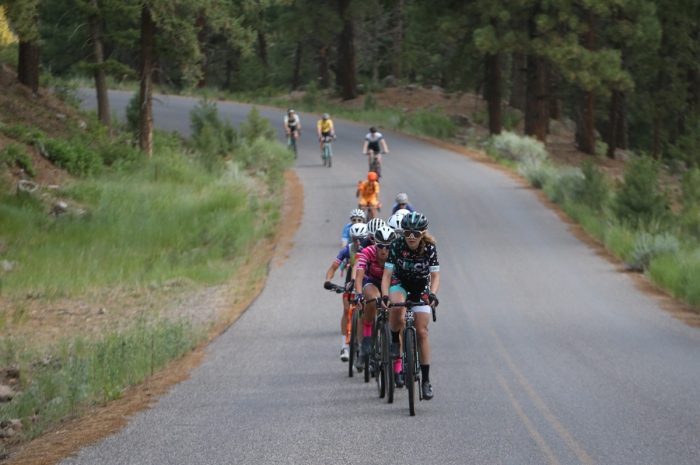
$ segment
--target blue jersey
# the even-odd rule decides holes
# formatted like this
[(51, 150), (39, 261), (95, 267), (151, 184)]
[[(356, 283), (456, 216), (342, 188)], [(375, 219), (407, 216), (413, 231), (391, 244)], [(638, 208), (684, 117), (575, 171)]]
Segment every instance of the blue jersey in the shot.
[(342, 241), (346, 243), (350, 243), (350, 236), (349, 238), (350, 232), (350, 230), (351, 226), (355, 223), (350, 222), (345, 226), (343, 230)]
[[(398, 203), (395, 203), (392, 209), (392, 215), (396, 213), (399, 210)], [(409, 210), (411, 212), (415, 212), (414, 208), (409, 204), (406, 204), (405, 209)]]

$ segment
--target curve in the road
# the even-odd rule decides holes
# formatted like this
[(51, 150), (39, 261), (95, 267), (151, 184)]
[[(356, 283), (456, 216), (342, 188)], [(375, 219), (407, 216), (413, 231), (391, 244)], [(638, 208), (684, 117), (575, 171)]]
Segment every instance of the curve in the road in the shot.
[[(409, 418), (406, 397), (400, 390), (393, 406), (377, 399), (375, 386), (348, 376), (338, 357), (341, 340), (337, 330), (341, 307), (338, 297), (322, 291), (323, 276), (339, 248), (341, 230), (354, 203), (355, 184), (366, 175), (366, 159), (359, 155), (366, 126), (337, 120), (333, 169), (322, 167), (317, 140), (309, 133), (317, 118), (301, 114), (307, 131), (300, 141), (296, 170), (305, 188), (304, 219), (285, 265), (271, 270), (266, 289), (240, 320), (210, 346), (211, 353), (201, 367), (153, 408), (136, 416), (128, 428), (64, 463), (202, 463), (386, 463), (408, 460), (425, 463), (582, 464), (699, 463), (700, 333), (662, 311), (627, 278), (572, 235), (556, 214), (542, 205), (533, 192), (502, 173), (458, 154), (397, 134), (386, 135), (391, 153), (384, 158), (381, 198), (386, 206), (398, 191), (406, 191), (415, 207), (430, 218), (430, 230), (437, 238), (441, 264), (439, 321), (431, 326), (433, 400), (417, 404), (417, 417)], [(192, 99), (168, 97), (155, 109), (157, 126), (187, 134)], [(239, 124), (250, 106), (219, 102), (219, 112)], [(282, 111), (264, 108), (261, 113), (281, 129)], [(123, 107), (129, 96), (114, 93), (112, 106)]]

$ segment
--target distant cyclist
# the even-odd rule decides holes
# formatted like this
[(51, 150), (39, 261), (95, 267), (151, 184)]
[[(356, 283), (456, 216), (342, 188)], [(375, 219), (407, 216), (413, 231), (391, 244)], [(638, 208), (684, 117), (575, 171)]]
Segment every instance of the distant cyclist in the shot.
[(335, 137), (334, 125), (327, 112), (322, 115), (322, 119), (317, 122), (317, 130), (319, 139), (321, 143), (320, 146), (322, 158), (324, 157), (324, 146), (325, 138), (329, 136), (331, 137)]
[(288, 138), (293, 137), (296, 142), (301, 131), (301, 122), (299, 116), (295, 112), (295, 110), (290, 108), (284, 118), (284, 125), (287, 137)]
[(396, 202), (392, 208), (392, 214), (395, 214), (398, 210), (405, 209), (411, 212), (415, 211), (411, 204), (409, 203), (407, 193), (399, 193), (396, 197), (395, 202)]
[(376, 127), (373, 126), (369, 128), (369, 132), (365, 137), (363, 149), (362, 153), (368, 155), (368, 164), (371, 168), (372, 162), (372, 158), (375, 153), (377, 156), (377, 162), (381, 172), (381, 154), (389, 152), (386, 142), (381, 133), (378, 132)]
[(363, 210), (369, 209), (369, 219), (373, 219), (377, 216), (376, 212), (381, 206), (379, 199), (380, 187), (377, 173), (373, 172), (369, 172), (367, 176), (367, 181), (362, 181), (359, 183), (356, 195), (359, 199), (359, 208)]
[(350, 214), (350, 222), (344, 227), (342, 237), (342, 247), (348, 244), (350, 236), (349, 232), (352, 225), (358, 223), (364, 223), (365, 219), (365, 214), (363, 210), (359, 209), (353, 209)]
[(364, 308), (364, 321), (363, 336), (360, 347), (361, 358), (370, 354), (373, 323), (376, 315), (376, 302), (370, 300), (381, 297), (380, 291), (386, 262), (392, 242), (396, 239), (396, 234), (389, 226), (383, 225), (374, 232), (374, 245), (364, 248), (358, 256), (355, 286), (356, 299), (366, 301)]
[[(383, 303), (423, 300), (430, 304), (413, 307), (415, 328), (417, 333), (423, 397), (427, 401), (434, 397), (429, 377), (430, 359), (430, 348), (427, 329), (431, 314), (431, 306), (438, 306), (438, 300), (436, 296), (440, 282), (438, 257), (435, 240), (427, 231), (428, 221), (424, 215), (414, 212), (404, 216), (401, 221), (402, 235), (393, 243), (387, 259), (385, 263), (381, 287)], [(400, 387), (404, 385), (400, 356), (400, 342), (399, 333), (405, 326), (405, 307), (395, 307), (390, 310), (389, 320), (391, 325), (392, 343), (391, 350), (392, 358), (396, 359), (395, 370), (395, 384)]]

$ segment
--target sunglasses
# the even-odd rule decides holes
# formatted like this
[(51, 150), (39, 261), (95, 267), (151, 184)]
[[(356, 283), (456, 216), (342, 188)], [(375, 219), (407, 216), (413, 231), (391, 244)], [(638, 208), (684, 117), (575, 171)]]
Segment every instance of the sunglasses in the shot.
[(376, 246), (377, 249), (381, 250), (385, 250), (390, 248), (392, 246), (389, 244), (381, 244), (377, 243)]
[(354, 223), (359, 223), (363, 222), (363, 219), (361, 218), (353, 218), (350, 220)]
[(412, 238), (419, 239), (422, 237), (423, 233), (422, 231), (408, 230), (404, 230), (403, 233), (404, 237), (408, 238)]

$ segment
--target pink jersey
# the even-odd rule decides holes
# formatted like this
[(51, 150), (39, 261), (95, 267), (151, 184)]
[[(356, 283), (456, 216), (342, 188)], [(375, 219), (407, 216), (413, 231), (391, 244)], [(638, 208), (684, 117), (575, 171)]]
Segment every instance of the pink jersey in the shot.
[(365, 248), (359, 253), (357, 255), (357, 269), (360, 269), (364, 270), (364, 279), (378, 286), (381, 285), (384, 270), (383, 266), (378, 264), (376, 246), (372, 245)]

